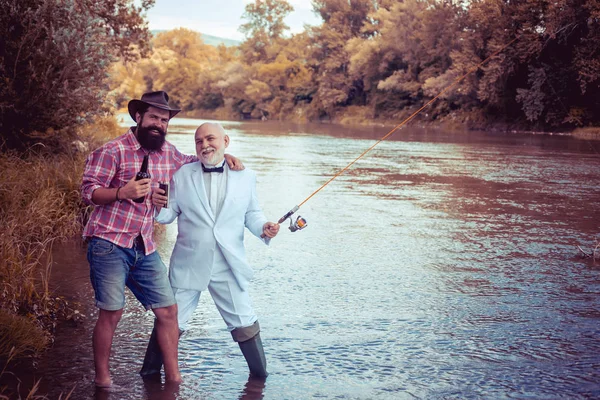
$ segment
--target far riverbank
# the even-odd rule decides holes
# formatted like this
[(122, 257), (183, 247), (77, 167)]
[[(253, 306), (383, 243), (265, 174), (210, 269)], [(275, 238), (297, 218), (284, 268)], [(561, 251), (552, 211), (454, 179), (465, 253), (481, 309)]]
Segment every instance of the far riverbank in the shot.
[[(580, 127), (569, 130), (553, 130), (535, 129), (525, 124), (491, 121), (479, 115), (453, 113), (437, 120), (427, 120), (427, 114), (424, 110), (425, 119), (418, 115), (408, 122), (404, 123), (411, 115), (407, 111), (398, 113), (397, 119), (385, 118), (369, 118), (367, 113), (360, 107), (355, 107), (350, 110), (344, 110), (332, 119), (321, 119), (309, 120), (301, 110), (289, 114), (289, 118), (277, 121), (284, 123), (286, 122), (302, 124), (306, 123), (315, 124), (337, 124), (347, 126), (358, 126), (379, 127), (390, 130), (398, 126), (412, 126), (420, 128), (430, 128), (442, 131), (470, 131), (499, 132), (540, 135), (565, 135), (590, 140), (600, 140), (600, 127), (591, 126), (587, 127)], [(213, 111), (205, 110), (184, 111), (179, 114), (179, 118), (251, 121), (274, 121), (267, 118), (259, 119), (248, 119), (225, 108), (219, 108)]]

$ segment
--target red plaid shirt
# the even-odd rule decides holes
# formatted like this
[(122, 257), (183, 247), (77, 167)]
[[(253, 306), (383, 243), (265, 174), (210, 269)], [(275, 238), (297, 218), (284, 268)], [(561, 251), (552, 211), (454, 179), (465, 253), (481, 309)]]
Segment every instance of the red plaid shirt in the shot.
[[(141, 234), (144, 242), (146, 255), (150, 254), (156, 250), (153, 235), (154, 207), (149, 194), (142, 203), (136, 203), (131, 200), (115, 201), (105, 205), (95, 205), (92, 200), (92, 193), (99, 188), (115, 188), (123, 186), (140, 170), (143, 158), (149, 152), (142, 148), (133, 132), (134, 126), (125, 134), (107, 143), (90, 154), (86, 161), (81, 188), (82, 198), (85, 203), (95, 206), (83, 233), (84, 238), (99, 237), (125, 248), (131, 248), (136, 237)], [(161, 150), (150, 152), (148, 170), (151, 176), (153, 189), (158, 187), (158, 182), (169, 182), (174, 173), (184, 164), (197, 161), (197, 157), (183, 154), (170, 143), (166, 141)]]

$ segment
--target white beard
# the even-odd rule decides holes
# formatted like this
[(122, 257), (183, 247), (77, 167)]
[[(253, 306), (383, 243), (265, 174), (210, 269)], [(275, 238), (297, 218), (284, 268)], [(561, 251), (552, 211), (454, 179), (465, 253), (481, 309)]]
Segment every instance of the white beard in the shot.
[[(214, 149), (213, 147), (209, 147), (209, 148), (203, 150), (200, 158), (203, 164), (207, 166), (214, 166), (218, 163), (219, 163), (223, 160), (224, 154), (225, 149), (223, 148), (219, 150)], [(204, 153), (205, 150), (213, 150), (213, 152), (211, 153)]]

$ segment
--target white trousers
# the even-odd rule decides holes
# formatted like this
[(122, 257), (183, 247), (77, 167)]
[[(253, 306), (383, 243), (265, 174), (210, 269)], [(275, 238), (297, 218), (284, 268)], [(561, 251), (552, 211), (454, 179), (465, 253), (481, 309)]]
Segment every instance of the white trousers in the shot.
[[(248, 292), (241, 289), (236, 280), (229, 266), (225, 260), (221, 259), (214, 264), (208, 288), (210, 294), (229, 331), (236, 329), (253, 325), (258, 320), (253, 310)], [(178, 307), (178, 319), (179, 329), (185, 331), (188, 327), (188, 323), (198, 304), (201, 292), (196, 290), (175, 288), (175, 297)]]

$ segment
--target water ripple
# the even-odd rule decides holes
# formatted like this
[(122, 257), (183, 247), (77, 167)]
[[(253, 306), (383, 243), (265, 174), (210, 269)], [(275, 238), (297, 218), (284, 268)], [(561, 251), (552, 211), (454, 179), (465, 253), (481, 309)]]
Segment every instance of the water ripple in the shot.
[[(137, 375), (152, 325), (152, 315), (143, 311), (131, 296), (116, 336), (111, 364), (116, 382), (128, 386), (128, 392), (117, 398), (244, 399), (493, 399), (500, 398), (559, 399), (600, 398), (600, 268), (577, 257), (576, 244), (592, 247), (598, 239), (597, 217), (600, 213), (596, 171), (600, 170), (600, 158), (575, 139), (563, 137), (500, 136), (463, 132), (456, 134), (404, 129), (396, 140), (385, 142), (305, 204), (299, 213), (309, 221), (307, 229), (292, 234), (286, 229), (267, 247), (248, 234), (246, 241), (248, 259), (257, 272), (250, 293), (262, 327), (261, 333), (271, 375), (261, 384), (248, 379), (247, 365), (208, 295), (203, 294), (189, 331), (181, 338), (180, 359), (184, 383), (177, 394), (168, 394), (163, 386), (146, 385)], [(314, 125), (309, 132), (297, 126), (278, 132), (282, 125), (229, 123), (231, 142), (228, 151), (242, 158), (247, 166), (257, 171), (259, 200), (269, 218), (274, 220), (311, 193), (376, 139), (374, 131), (342, 132), (333, 126)], [(94, 320), (84, 251), (65, 250), (54, 258), (81, 257), (54, 269), (56, 276), (85, 293), (87, 321), (58, 335), (54, 353), (40, 366), (53, 383), (43, 383), (46, 390), (56, 394), (76, 382), (75, 399), (90, 398), (90, 383), (93, 372), (90, 339)], [(182, 134), (170, 137), (183, 152), (195, 151), (188, 124), (182, 124)], [(177, 230), (169, 226), (160, 241), (160, 254), (168, 260)]]

